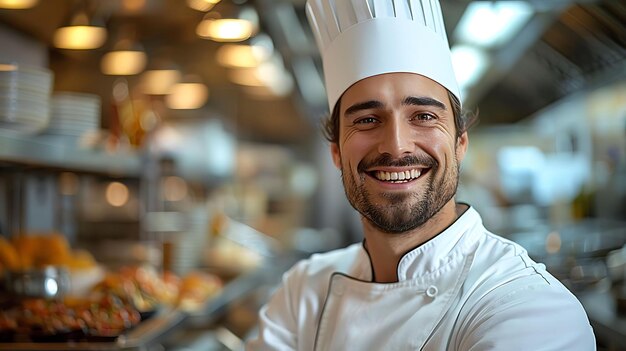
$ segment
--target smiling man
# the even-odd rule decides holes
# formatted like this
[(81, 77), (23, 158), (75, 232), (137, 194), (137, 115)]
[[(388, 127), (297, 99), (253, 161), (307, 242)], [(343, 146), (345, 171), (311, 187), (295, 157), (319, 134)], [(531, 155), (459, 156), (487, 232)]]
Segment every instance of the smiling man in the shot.
[(324, 126), (333, 161), (340, 171), (347, 199), (361, 217), (364, 241), (346, 248), (316, 255), (295, 265), (283, 278), (283, 283), (260, 313), (259, 336), (246, 345), (251, 350), (595, 350), (595, 339), (584, 310), (574, 296), (540, 264), (532, 261), (523, 247), (489, 232), (483, 225), (480, 215), (469, 205), (455, 202), (460, 166), (469, 144), (467, 129), (472, 121), (461, 113), (459, 90), (455, 81), (439, 3), (434, 0), (308, 0), (307, 13), (322, 55), (329, 104), (332, 114)]

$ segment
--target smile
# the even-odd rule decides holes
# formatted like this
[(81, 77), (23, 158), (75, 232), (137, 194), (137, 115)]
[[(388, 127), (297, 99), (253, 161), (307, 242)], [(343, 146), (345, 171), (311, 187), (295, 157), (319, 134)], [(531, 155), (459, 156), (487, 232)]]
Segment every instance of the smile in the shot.
[(413, 169), (411, 170), (401, 171), (397, 172), (377, 171), (370, 173), (373, 177), (379, 180), (394, 183), (404, 183), (412, 181), (420, 177), (422, 173), (422, 169)]

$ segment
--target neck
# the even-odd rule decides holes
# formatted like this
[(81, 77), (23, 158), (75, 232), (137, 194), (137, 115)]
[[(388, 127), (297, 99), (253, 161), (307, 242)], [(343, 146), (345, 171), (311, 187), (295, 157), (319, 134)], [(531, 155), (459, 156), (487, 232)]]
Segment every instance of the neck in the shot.
[(372, 224), (369, 220), (362, 218), (365, 240), (365, 247), (369, 255), (371, 261), (373, 272), (374, 282), (381, 283), (398, 282), (397, 269), (400, 259), (409, 251), (421, 245), (443, 231), (455, 221), (465, 210), (468, 207), (464, 205), (456, 205), (454, 201), (451, 201), (434, 216), (418, 228), (402, 233), (391, 233), (382, 232), (379, 228)]

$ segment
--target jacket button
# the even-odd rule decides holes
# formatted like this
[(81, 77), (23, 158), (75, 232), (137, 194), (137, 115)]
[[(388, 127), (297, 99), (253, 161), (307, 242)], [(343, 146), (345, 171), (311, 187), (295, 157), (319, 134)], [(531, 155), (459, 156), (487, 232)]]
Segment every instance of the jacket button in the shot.
[(438, 293), (438, 289), (436, 286), (432, 285), (428, 287), (426, 291), (426, 295), (431, 298), (434, 298)]

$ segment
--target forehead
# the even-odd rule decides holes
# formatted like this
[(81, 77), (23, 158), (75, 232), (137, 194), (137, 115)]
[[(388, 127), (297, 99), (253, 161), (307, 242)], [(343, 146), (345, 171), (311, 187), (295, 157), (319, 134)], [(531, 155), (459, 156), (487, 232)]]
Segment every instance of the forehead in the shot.
[(341, 98), (340, 111), (342, 115), (348, 107), (355, 103), (373, 100), (379, 101), (391, 106), (398, 104), (408, 96), (420, 96), (433, 98), (445, 104), (447, 109), (451, 111), (451, 106), (447, 91), (442, 85), (430, 79), (420, 75), (412, 73), (387, 73), (366, 78), (357, 82), (347, 89)]

